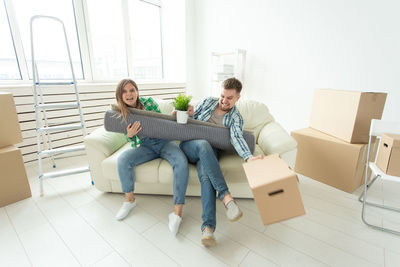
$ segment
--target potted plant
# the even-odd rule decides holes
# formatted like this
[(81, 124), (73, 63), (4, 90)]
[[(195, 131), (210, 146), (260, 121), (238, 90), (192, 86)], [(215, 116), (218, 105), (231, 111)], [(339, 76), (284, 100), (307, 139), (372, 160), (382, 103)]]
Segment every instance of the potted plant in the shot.
[(189, 105), (190, 102), (192, 98), (192, 96), (188, 96), (184, 94), (179, 94), (175, 99), (173, 103), (174, 107), (175, 107), (176, 111), (177, 122), (181, 124), (186, 124), (187, 122), (188, 116), (187, 112)]

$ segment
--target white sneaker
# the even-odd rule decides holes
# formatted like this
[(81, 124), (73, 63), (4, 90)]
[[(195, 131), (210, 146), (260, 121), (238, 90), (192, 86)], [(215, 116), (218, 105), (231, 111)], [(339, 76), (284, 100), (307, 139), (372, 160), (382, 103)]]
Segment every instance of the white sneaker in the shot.
[(116, 216), (116, 219), (119, 220), (123, 220), (130, 212), (136, 205), (136, 200), (132, 202), (127, 201), (123, 202), (123, 203)]
[(203, 230), (202, 234), (201, 243), (206, 247), (215, 247), (216, 245), (216, 241), (214, 237), (213, 231), (207, 228)]
[(234, 200), (232, 200), (228, 202), (225, 207), (226, 209), (226, 215), (229, 220), (233, 222), (237, 221), (241, 218), (243, 214), (242, 212)]
[(168, 227), (169, 225), (169, 229), (175, 237), (179, 229), (180, 223), (181, 225), (182, 218), (174, 213), (173, 212), (169, 214), (169, 222)]

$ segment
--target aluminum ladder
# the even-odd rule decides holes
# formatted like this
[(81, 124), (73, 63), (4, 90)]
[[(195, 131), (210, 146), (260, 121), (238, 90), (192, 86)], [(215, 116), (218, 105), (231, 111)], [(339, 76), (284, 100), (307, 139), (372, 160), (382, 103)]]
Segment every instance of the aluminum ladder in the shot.
[[(68, 131), (81, 129), (84, 138), (86, 135), (86, 127), (80, 103), (76, 80), (73, 68), (72, 60), (64, 23), (59, 19), (55, 17), (39, 15), (36, 15), (31, 18), (30, 23), (31, 48), (32, 58), (33, 87), (34, 105), (36, 124), (37, 148), (39, 174), (40, 188), (40, 195), (43, 195), (43, 179), (49, 178), (53, 178), (85, 172), (89, 171), (89, 166), (69, 169), (44, 173), (42, 165), (42, 161), (44, 157), (51, 157), (53, 168), (57, 167), (54, 160), (54, 155), (79, 151), (85, 151), (84, 145), (71, 146), (58, 148), (53, 148), (52, 143), (51, 134), (62, 131)], [(33, 25), (36, 20), (42, 20), (44, 19), (49, 20), (55, 23), (60, 23), (62, 27), (65, 40), (65, 44), (68, 56), (71, 73), (72, 81), (58, 82), (41, 82), (35, 58)], [(48, 87), (61, 88), (58, 86), (64, 86), (73, 87), (76, 99), (70, 103), (54, 103), (46, 104), (44, 101), (42, 87)], [(81, 120), (73, 122), (57, 123), (56, 126), (49, 125), (47, 117), (46, 111), (53, 111), (59, 109), (77, 109)], [(48, 148), (42, 151), (41, 136), (43, 137), (43, 144), (48, 143)], [(39, 117), (42, 112), (42, 118)]]

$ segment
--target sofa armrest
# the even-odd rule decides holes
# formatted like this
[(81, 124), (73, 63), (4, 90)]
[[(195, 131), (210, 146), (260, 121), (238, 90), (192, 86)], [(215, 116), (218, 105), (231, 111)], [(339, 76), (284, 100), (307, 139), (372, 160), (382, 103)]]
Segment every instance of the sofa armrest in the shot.
[(257, 142), (258, 144), (266, 155), (276, 153), (281, 154), (292, 150), (297, 147), (297, 143), (294, 138), (289, 135), (288, 133), (281, 125), (274, 121), (267, 124), (261, 129)]
[(107, 132), (103, 127), (97, 129), (88, 135), (84, 138), (84, 142), (92, 179), (96, 188), (104, 192), (111, 192), (112, 190), (111, 182), (103, 175), (103, 171), (101, 165), (104, 159), (105, 159), (111, 155), (126, 143), (126, 141), (122, 134), (115, 133), (111, 132)]
[(121, 147), (127, 143), (123, 135), (123, 134), (111, 132), (106, 131), (103, 127), (97, 129), (90, 134), (85, 137), (84, 141), (85, 145), (89, 145), (99, 152), (103, 153), (107, 157), (111, 155)]

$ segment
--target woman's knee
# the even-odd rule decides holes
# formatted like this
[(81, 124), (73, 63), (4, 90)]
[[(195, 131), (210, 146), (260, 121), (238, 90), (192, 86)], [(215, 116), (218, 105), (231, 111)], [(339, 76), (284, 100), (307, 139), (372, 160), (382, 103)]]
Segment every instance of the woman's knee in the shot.
[(118, 169), (119, 168), (124, 168), (125, 166), (125, 169), (128, 165), (128, 161), (126, 157), (120, 157), (122, 156), (118, 157), (117, 162)]
[(182, 151), (180, 154), (177, 154), (174, 156), (172, 161), (171, 164), (174, 168), (175, 169), (180, 172), (188, 173), (189, 169), (188, 165), (188, 161), (185, 155), (184, 155)]
[(211, 146), (208, 141), (204, 140), (198, 140), (197, 145), (197, 149), (199, 153), (213, 153), (213, 150)]
[(163, 151), (161, 155), (162, 157), (167, 159), (171, 164), (188, 164), (188, 160), (184, 152), (174, 143), (173, 145), (168, 145), (165, 150), (166, 151)]
[(178, 150), (180, 151), (176, 153), (176, 160), (181, 163), (185, 165), (188, 165), (188, 160), (185, 154), (180, 150)]

